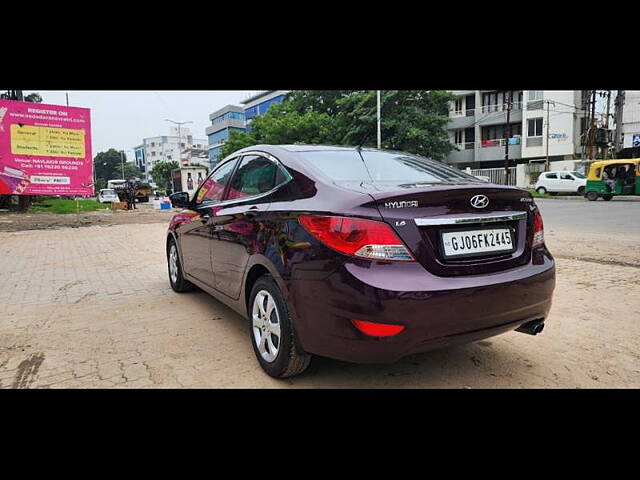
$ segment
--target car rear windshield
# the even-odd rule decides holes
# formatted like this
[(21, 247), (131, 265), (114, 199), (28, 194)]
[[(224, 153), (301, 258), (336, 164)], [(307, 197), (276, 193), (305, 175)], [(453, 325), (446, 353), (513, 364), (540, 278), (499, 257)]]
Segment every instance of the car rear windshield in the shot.
[(580, 179), (582, 179), (586, 178), (586, 176), (578, 172), (574, 171), (575, 172), (571, 172), (572, 175)]
[(418, 183), (482, 183), (482, 181), (461, 171), (439, 162), (416, 156), (402, 153), (383, 152), (363, 150), (360, 155), (355, 149), (346, 151), (314, 151), (300, 152), (302, 157), (325, 175), (335, 181), (394, 182), (400, 182), (409, 184)]

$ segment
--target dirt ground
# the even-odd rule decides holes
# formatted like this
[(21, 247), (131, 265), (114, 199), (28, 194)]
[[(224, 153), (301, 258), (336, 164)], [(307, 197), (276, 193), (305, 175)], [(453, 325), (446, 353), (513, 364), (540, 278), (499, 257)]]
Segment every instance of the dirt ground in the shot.
[(170, 211), (153, 210), (152, 203), (137, 204), (137, 210), (123, 211), (104, 210), (75, 214), (28, 213), (26, 214), (9, 212), (5, 210), (0, 210), (0, 232), (13, 232), (29, 230), (43, 230), (63, 228), (67, 227), (74, 228), (99, 225), (104, 226), (127, 224), (141, 224), (165, 222), (174, 214)]
[(28, 221), (5, 214), (0, 215), (0, 249), (4, 260), (0, 288), (0, 388), (133, 387), (315, 387), (506, 388), (539, 387), (562, 388), (640, 387), (640, 242), (637, 235), (612, 235), (566, 231), (559, 225), (546, 227), (547, 242), (557, 261), (557, 285), (553, 307), (544, 332), (535, 337), (513, 332), (472, 344), (414, 355), (391, 365), (356, 365), (317, 357), (303, 376), (280, 381), (263, 374), (251, 350), (247, 322), (205, 293), (176, 294), (169, 288), (164, 255), (164, 237), (170, 212), (142, 211), (86, 214), (97, 217), (93, 225), (74, 229), (67, 219), (31, 219), (40, 230), (26, 230)]

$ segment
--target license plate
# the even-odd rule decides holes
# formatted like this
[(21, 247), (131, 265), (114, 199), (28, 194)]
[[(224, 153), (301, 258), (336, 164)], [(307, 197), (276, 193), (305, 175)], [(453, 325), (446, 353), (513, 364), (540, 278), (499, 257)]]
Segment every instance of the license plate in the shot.
[(488, 229), (469, 231), (451, 231), (442, 233), (442, 244), (445, 257), (479, 256), (488, 253), (513, 252), (515, 249), (511, 230), (506, 228), (499, 229)]

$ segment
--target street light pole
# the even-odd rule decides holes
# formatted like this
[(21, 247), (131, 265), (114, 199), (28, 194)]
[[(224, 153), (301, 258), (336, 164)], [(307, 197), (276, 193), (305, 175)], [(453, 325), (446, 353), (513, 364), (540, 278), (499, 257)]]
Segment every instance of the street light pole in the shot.
[(380, 149), (382, 148), (381, 143), (381, 91), (377, 89), (377, 148)]
[(178, 125), (178, 160), (179, 166), (181, 163), (181, 126), (187, 124), (193, 123), (193, 121), (179, 122), (174, 121), (169, 119), (165, 119), (165, 121)]

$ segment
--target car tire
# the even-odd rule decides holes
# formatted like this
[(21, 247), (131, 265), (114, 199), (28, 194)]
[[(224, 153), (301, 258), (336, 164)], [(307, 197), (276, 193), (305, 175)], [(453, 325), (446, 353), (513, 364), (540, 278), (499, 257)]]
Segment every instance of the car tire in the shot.
[(582, 187), (582, 186), (578, 188), (577, 193), (580, 195), (584, 195), (585, 189), (585, 187)]
[(615, 195), (609, 194), (605, 194), (601, 197), (606, 201), (610, 201), (613, 197)]
[(598, 198), (598, 193), (594, 191), (589, 191), (588, 193), (587, 191), (586, 198), (590, 201), (596, 201)]
[(254, 352), (258, 361), (265, 372), (273, 378), (285, 378), (302, 374), (308, 367), (312, 357), (304, 352), (297, 351), (296, 342), (296, 336), (293, 321), (281, 292), (271, 275), (264, 275), (257, 280), (252, 288), (248, 303), (249, 333)]
[(167, 252), (167, 256), (169, 279), (171, 287), (175, 292), (181, 293), (191, 291), (195, 289), (195, 286), (190, 282), (184, 279), (181, 262), (179, 257), (177, 245), (174, 239), (172, 237), (168, 243)]
[(545, 195), (547, 193), (547, 189), (544, 187), (538, 187), (538, 189), (536, 190), (538, 194), (543, 195)]

